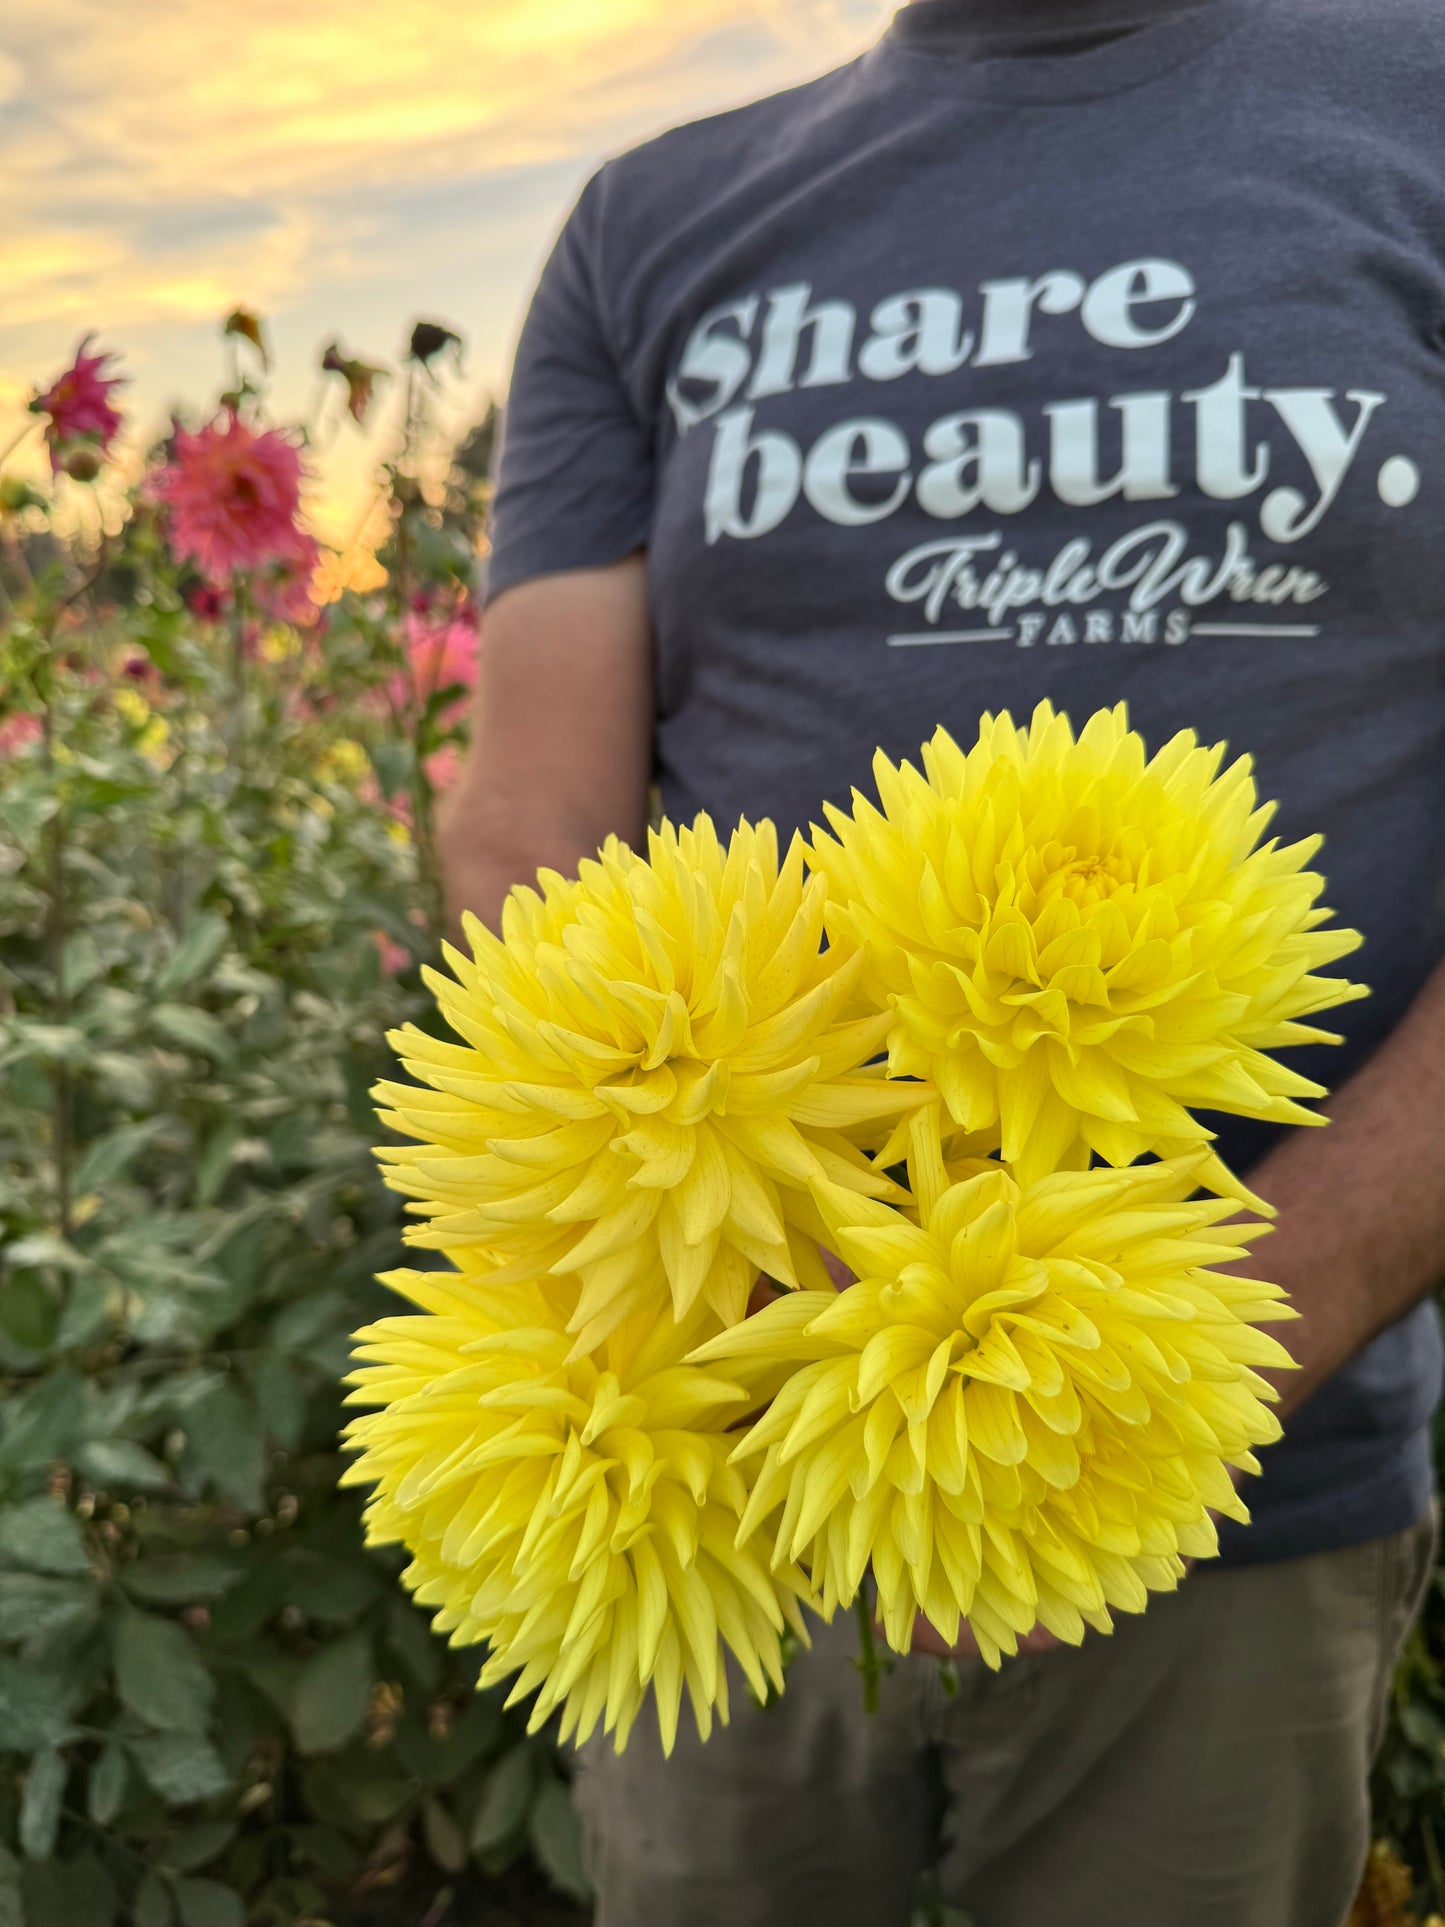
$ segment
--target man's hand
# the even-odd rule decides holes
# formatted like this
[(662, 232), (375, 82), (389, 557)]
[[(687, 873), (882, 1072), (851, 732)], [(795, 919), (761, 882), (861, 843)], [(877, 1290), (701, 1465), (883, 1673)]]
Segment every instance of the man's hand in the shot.
[[(910, 1649), (912, 1654), (925, 1654), (940, 1659), (975, 1661), (981, 1658), (977, 1643), (966, 1622), (961, 1626), (959, 1639), (953, 1646), (946, 1643), (927, 1619), (920, 1613), (916, 1620)], [(1055, 1649), (1063, 1642), (1040, 1626), (1018, 1639), (1019, 1655), (1043, 1653)]]
[(1388, 1039), (1331, 1101), (1329, 1129), (1293, 1129), (1247, 1180), (1279, 1212), (1275, 1230), (1231, 1269), (1284, 1286), (1301, 1320), (1278, 1329), (1300, 1370), (1263, 1373), (1281, 1390), (1280, 1415), (1285, 1418), (1371, 1339), (1410, 1310), (1445, 1279), (1445, 969), (1442, 964)]

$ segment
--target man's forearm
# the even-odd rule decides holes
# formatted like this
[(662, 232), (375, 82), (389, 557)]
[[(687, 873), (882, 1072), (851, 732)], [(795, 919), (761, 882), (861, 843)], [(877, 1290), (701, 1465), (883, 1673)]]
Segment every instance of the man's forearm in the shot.
[(1329, 1103), (1330, 1128), (1294, 1131), (1250, 1175), (1251, 1185), (1280, 1211), (1276, 1229), (1240, 1269), (1265, 1276), (1288, 1289), (1301, 1321), (1279, 1331), (1302, 1369), (1277, 1376), (1287, 1414), (1367, 1342), (1417, 1303), (1445, 1278), (1445, 968), (1442, 964), (1386, 1042)]

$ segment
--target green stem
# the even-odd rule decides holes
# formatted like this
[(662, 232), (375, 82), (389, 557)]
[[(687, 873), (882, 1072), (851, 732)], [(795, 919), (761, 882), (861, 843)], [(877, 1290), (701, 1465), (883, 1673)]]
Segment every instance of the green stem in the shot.
[(1432, 1823), (1428, 1815), (1422, 1815), (1421, 1822), (1422, 1834), (1432, 1887), (1432, 1905), (1437, 1906), (1445, 1905), (1445, 1867), (1443, 1867), (1439, 1848)]
[[(69, 1022), (70, 1002), (64, 974), (65, 950), (68, 934), (68, 906), (65, 868), (66, 846), (66, 821), (64, 807), (57, 809), (48, 831), (48, 903), (46, 949), (53, 985), (55, 1023), (63, 1027)], [(58, 1233), (68, 1243), (73, 1229), (73, 1163), (72, 1090), (68, 1067), (58, 1063), (51, 1072), (52, 1106)], [(53, 781), (55, 769), (55, 662), (52, 636), (42, 695), (42, 756), (48, 778)]]
[(856, 1663), (863, 1679), (865, 1712), (869, 1715), (876, 1715), (879, 1710), (881, 1670), (872, 1609), (866, 1586), (860, 1586), (855, 1607), (860, 1633), (860, 1655)]
[(231, 755), (239, 775), (243, 773), (246, 744), (246, 690), (244, 638), (248, 608), (244, 585), (238, 576), (233, 578), (232, 606), (229, 626), (231, 649), (232, 710), (228, 723)]
[(34, 430), (38, 424), (39, 417), (32, 415), (0, 453), (0, 463), (5, 462)]

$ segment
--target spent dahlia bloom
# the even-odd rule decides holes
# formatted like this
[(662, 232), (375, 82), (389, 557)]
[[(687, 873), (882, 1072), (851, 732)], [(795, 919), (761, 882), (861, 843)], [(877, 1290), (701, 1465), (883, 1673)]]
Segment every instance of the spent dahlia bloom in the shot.
[(60, 475), (74, 465), (79, 479), (92, 479), (117, 434), (123, 418), (109, 397), (126, 382), (124, 377), (106, 375), (103, 370), (113, 355), (109, 351), (90, 356), (86, 351), (94, 336), (87, 336), (79, 345), (73, 363), (44, 394), (36, 395), (29, 405), (31, 412), (48, 416), (44, 430), (53, 474)]
[(554, 1281), (499, 1284), (486, 1275), (402, 1272), (386, 1280), (420, 1309), (362, 1330), (351, 1404), (380, 1408), (352, 1421), (347, 1442), (361, 1455), (345, 1482), (376, 1486), (366, 1516), (370, 1543), (403, 1543), (413, 1556), (403, 1580), (454, 1645), (490, 1642), (483, 1687), (517, 1674), (513, 1701), (540, 1687), (530, 1723), (534, 1732), (560, 1707), (562, 1736), (585, 1740), (600, 1722), (622, 1748), (651, 1688), (664, 1747), (671, 1752), (685, 1687), (702, 1737), (729, 1714), (724, 1649), (733, 1652), (756, 1693), (782, 1687), (781, 1640), (785, 1626), (805, 1636), (799, 1603), (810, 1591), (798, 1569), (734, 1541), (749, 1498), (746, 1478), (729, 1460), (746, 1394), (724, 1377), (683, 1362), (686, 1350), (710, 1324), (680, 1331), (666, 1314), (631, 1321), (592, 1356), (574, 1359), (568, 1328), (577, 1288)]
[(172, 550), (181, 558), (191, 557), (210, 578), (223, 580), (236, 570), (250, 570), (274, 563), (295, 563), (302, 534), (296, 525), (303, 468), (299, 451), (279, 430), (255, 431), (232, 412), (195, 433), (177, 428), (171, 462), (153, 481), (153, 494), (170, 509)]
[(1070, 1643), (1111, 1626), (1110, 1610), (1143, 1611), (1149, 1592), (1174, 1589), (1188, 1559), (1217, 1550), (1210, 1510), (1248, 1519), (1226, 1467), (1259, 1470), (1251, 1449), (1279, 1436), (1271, 1386), (1253, 1368), (1291, 1363), (1260, 1324), (1293, 1316), (1276, 1286), (1208, 1269), (1238, 1260), (1262, 1225), (1220, 1223), (1234, 1206), (1218, 1198), (1192, 1202), (1202, 1155), (1124, 1169), (1064, 1172), (1024, 1185), (997, 1163), (952, 1183), (939, 1154), (936, 1118), (913, 1131), (917, 1224), (887, 1206), (828, 1187), (819, 1196), (834, 1246), (859, 1277), (847, 1290), (787, 1295), (691, 1355), (773, 1401), (736, 1450), (740, 1464), (761, 1456), (740, 1544), (779, 1513), (772, 1554), (808, 1568), (826, 1613), (854, 1599), (870, 1560), (888, 1640), (905, 1652), (919, 1611), (951, 1642), (965, 1617), (991, 1666), (1037, 1624)]
[(841, 941), (822, 953), (823, 883), (805, 879), (799, 842), (780, 867), (773, 826), (742, 824), (726, 846), (703, 816), (693, 828), (652, 833), (647, 862), (613, 839), (573, 882), (543, 871), (538, 890), (516, 889), (504, 909), (501, 940), (469, 918), (472, 958), (447, 950), (456, 982), (433, 973), (428, 980), (460, 1041), (448, 1044), (410, 1027), (391, 1039), (416, 1086), (378, 1086), (383, 1121), (416, 1144), (380, 1151), (389, 1181), (429, 1223), (408, 1236), (454, 1256), (483, 1250), (525, 1277), (543, 1271), (580, 1274), (583, 1287), (572, 1321), (584, 1349), (641, 1307), (685, 1317), (704, 1301), (728, 1324), (741, 1318), (759, 1269), (789, 1285), (826, 1279), (815, 1244), (822, 1228), (808, 1185), (822, 1177), (879, 1197), (902, 1195), (864, 1157), (858, 1138), (927, 1097), (922, 1085), (890, 1084), (867, 1066), (891, 1021), (857, 1001), (863, 958)]
[[(1317, 907), (1324, 879), (1305, 868), (1322, 841), (1260, 842), (1275, 806), (1260, 805), (1247, 756), (1220, 773), (1224, 748), (1201, 749), (1192, 731), (1180, 733), (1150, 760), (1123, 707), (1094, 715), (1076, 740), (1067, 719), (1041, 703), (1026, 730), (1005, 715), (984, 717), (976, 746), (966, 753), (941, 728), (923, 750), (923, 771), (874, 759), (882, 812), (855, 792), (853, 815), (827, 807), (832, 836), (816, 829), (809, 861), (827, 878), (829, 937), (868, 947), (871, 993), (891, 1008), (889, 1071), (933, 1079), (956, 1124), (968, 1132), (991, 1132), (1023, 1182), (1098, 1158), (1121, 1167), (1150, 1152), (1175, 1156), (1210, 1139), (1194, 1108), (1293, 1123), (1323, 1122), (1299, 1103), (1324, 1091), (1264, 1054), (1288, 1045), (1339, 1040), (1305, 1021), (1366, 991), (1318, 971), (1359, 947), (1356, 932), (1324, 928), (1330, 912)], [(1216, 1157), (1201, 1181), (1257, 1204)]]

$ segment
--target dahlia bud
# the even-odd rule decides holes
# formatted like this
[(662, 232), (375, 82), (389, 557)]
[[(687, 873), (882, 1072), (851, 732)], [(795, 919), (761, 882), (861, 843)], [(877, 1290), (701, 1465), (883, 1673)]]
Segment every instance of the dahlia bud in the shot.
[(19, 476), (0, 476), (0, 516), (17, 515), (29, 508), (49, 509), (47, 499)]
[(102, 464), (99, 451), (94, 445), (86, 443), (75, 446), (62, 456), (62, 467), (65, 474), (75, 481), (85, 483), (93, 482), (99, 474)]

